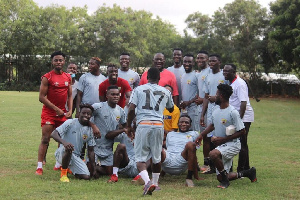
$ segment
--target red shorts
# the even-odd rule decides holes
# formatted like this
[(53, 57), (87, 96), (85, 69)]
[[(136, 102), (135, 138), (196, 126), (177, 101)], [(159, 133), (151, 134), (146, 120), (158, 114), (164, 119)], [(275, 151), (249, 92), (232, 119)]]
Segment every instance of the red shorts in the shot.
[(41, 118), (41, 127), (43, 127), (45, 125), (52, 125), (56, 128), (58, 127), (66, 121), (68, 119), (64, 116), (57, 117), (59, 116), (53, 116), (45, 114), (42, 113)]

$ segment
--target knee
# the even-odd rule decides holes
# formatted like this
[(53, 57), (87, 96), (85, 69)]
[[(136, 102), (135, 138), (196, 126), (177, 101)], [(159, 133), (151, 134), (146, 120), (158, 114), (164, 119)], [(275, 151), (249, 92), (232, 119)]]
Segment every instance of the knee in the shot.
[(118, 144), (116, 150), (118, 152), (123, 152), (127, 149), (126, 148), (125, 144)]
[(189, 142), (186, 144), (186, 148), (189, 150), (196, 150), (196, 143), (193, 142)]
[(50, 137), (48, 136), (43, 135), (41, 139), (41, 143), (45, 145), (48, 145), (50, 140)]
[(219, 158), (221, 154), (220, 153), (218, 150), (212, 150), (211, 152), (210, 150), (209, 157), (212, 159), (210, 160), (215, 160)]

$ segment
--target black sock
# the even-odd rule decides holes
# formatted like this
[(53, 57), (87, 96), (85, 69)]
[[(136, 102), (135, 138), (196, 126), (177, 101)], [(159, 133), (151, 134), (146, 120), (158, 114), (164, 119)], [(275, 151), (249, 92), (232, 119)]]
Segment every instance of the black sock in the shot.
[(205, 157), (204, 160), (204, 165), (208, 166), (209, 164), (210, 157), (209, 159), (209, 157)]
[(186, 179), (192, 179), (193, 173), (193, 171), (188, 170), (188, 173)]

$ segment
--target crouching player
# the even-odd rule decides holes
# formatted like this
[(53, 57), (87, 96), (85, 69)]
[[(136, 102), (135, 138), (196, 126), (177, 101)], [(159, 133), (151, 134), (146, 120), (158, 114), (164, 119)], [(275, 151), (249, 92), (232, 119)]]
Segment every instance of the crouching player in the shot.
[[(222, 188), (226, 188), (230, 185), (229, 181), (232, 180), (243, 177), (248, 177), (252, 182), (256, 182), (256, 170), (253, 166), (251, 169), (243, 171), (237, 173), (229, 172), (232, 165), (233, 157), (237, 155), (240, 151), (241, 145), (239, 137), (245, 133), (244, 125), (240, 117), (239, 112), (229, 105), (229, 98), (233, 92), (231, 86), (223, 84), (217, 85), (216, 102), (214, 102), (218, 105), (212, 114), (212, 122), (200, 135), (197, 139), (195, 143), (200, 143), (204, 136), (214, 130), (214, 134), (211, 140), (214, 144), (217, 147), (211, 151), (210, 150), (209, 156), (214, 163), (217, 170), (217, 178), (220, 183), (217, 187)], [(227, 133), (231, 131), (228, 130), (230, 125), (234, 125), (235, 129), (231, 134)]]
[(190, 187), (194, 187), (194, 184), (192, 180), (192, 176), (194, 175), (194, 178), (198, 180), (199, 179), (198, 175), (197, 164), (196, 149), (196, 145), (195, 141), (199, 135), (197, 131), (189, 131), (191, 126), (192, 120), (188, 115), (182, 115), (179, 119), (178, 125), (179, 129), (179, 132), (169, 132), (166, 138), (166, 144), (167, 150), (162, 149), (162, 155), (161, 153), (162, 163), (162, 168), (163, 172), (173, 175), (179, 175), (183, 173), (188, 169), (188, 173), (186, 179), (186, 186)]
[[(89, 180), (91, 176), (90, 173), (93, 175), (95, 170), (95, 160), (94, 147), (96, 145), (92, 129), (89, 125), (90, 119), (94, 110), (91, 105), (86, 104), (84, 105), (80, 105), (80, 110), (79, 117), (74, 119), (70, 119), (65, 122), (51, 133), (51, 137), (56, 141), (60, 143), (60, 147), (56, 150), (55, 155), (57, 161), (62, 165), (61, 176), (60, 181), (65, 182), (70, 182), (67, 176), (68, 168), (72, 171), (76, 178), (82, 179)], [(87, 166), (84, 162), (80, 157), (82, 148), (85, 143), (89, 144), (88, 145), (88, 156), (91, 161), (94, 165), (91, 166), (90, 171)]]

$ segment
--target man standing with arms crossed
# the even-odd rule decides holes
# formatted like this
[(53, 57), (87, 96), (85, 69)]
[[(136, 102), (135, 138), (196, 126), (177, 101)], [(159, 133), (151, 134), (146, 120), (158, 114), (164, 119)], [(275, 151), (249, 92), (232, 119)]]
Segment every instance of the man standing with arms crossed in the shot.
[[(47, 148), (49, 144), (50, 139), (50, 135), (54, 129), (61, 125), (64, 122), (72, 115), (72, 95), (71, 78), (69, 74), (62, 71), (63, 67), (65, 63), (65, 54), (59, 51), (56, 51), (51, 56), (51, 62), (54, 69), (46, 74), (42, 76), (39, 98), (40, 102), (44, 104), (43, 107), (41, 117), (42, 135), (41, 142), (39, 146), (38, 155), (38, 161), (37, 168), (35, 174), (38, 175), (43, 175), (43, 170), (42, 166), (43, 164), (43, 160), (46, 154)], [(66, 101), (69, 111), (65, 109)]]
[[(163, 119), (163, 111), (165, 107), (171, 112), (173, 112), (174, 104), (169, 91), (163, 87), (159, 86), (158, 83), (160, 79), (160, 72), (157, 68), (152, 67), (148, 71), (147, 77), (148, 83), (140, 86), (135, 89), (130, 97), (128, 114), (127, 127), (127, 132), (133, 132), (131, 126), (133, 120), (136, 115), (136, 118), (137, 127), (135, 135), (134, 147), (137, 166), (141, 176), (145, 183), (144, 191), (143, 195), (149, 194), (150, 196), (158, 184), (159, 175), (161, 170), (161, 153), (164, 134)], [(152, 180), (151, 182), (146, 168), (146, 162), (152, 156)], [(135, 116), (135, 108), (136, 110), (136, 114)]]
[(249, 158), (249, 154), (247, 140), (248, 133), (252, 122), (254, 121), (254, 112), (250, 104), (249, 98), (248, 95), (248, 88), (246, 82), (238, 76), (236, 74), (236, 66), (233, 64), (226, 64), (223, 70), (223, 74), (226, 80), (229, 80), (231, 86), (233, 90), (233, 94), (230, 96), (229, 100), (229, 104), (234, 107), (237, 111), (239, 111), (241, 119), (242, 119), (245, 127), (245, 134), (240, 137), (241, 143), (241, 149), (239, 155), (238, 165), (237, 170), (239, 172), (241, 171), (250, 169)]
[(122, 53), (120, 56), (120, 64), (121, 68), (119, 69), (118, 70), (118, 77), (122, 78), (128, 81), (129, 84), (132, 90), (138, 86), (140, 81), (140, 77), (138, 73), (134, 71), (129, 68), (130, 62), (130, 54), (128, 53)]

